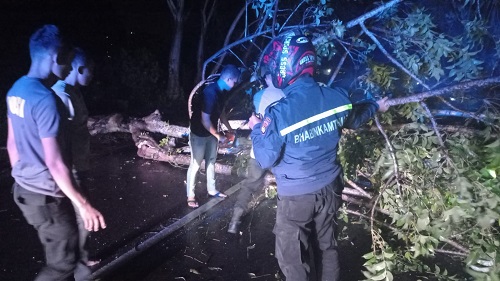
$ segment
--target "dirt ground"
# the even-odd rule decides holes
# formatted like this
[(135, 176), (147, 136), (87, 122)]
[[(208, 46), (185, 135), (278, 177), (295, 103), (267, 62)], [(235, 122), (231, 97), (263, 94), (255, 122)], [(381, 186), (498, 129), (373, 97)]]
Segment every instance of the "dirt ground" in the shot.
[[(284, 280), (274, 256), (274, 235), (272, 231), (274, 223), (276, 199), (262, 200), (242, 222), (240, 235), (233, 235), (226, 232), (232, 209), (238, 190), (237, 183), (243, 179), (235, 176), (218, 176), (217, 183), (219, 189), (231, 195), (225, 200), (207, 198), (204, 175), (200, 175), (196, 191), (201, 207), (198, 211), (186, 208), (185, 185), (186, 167), (175, 167), (167, 163), (145, 160), (138, 157), (130, 136), (125, 133), (92, 137), (92, 168), (90, 182), (90, 201), (106, 216), (108, 228), (90, 235), (89, 244), (91, 258), (102, 262), (92, 268), (97, 279), (113, 281), (152, 280)], [(43, 253), (34, 229), (27, 224), (12, 199), (10, 188), (12, 182), (5, 149), (0, 152), (0, 280), (32, 280), (43, 264)], [(367, 231), (354, 218), (351, 223), (339, 226), (344, 230), (340, 239), (341, 273), (343, 280), (362, 280), (362, 255), (369, 251), (371, 242)], [(460, 265), (451, 260), (442, 258), (437, 261), (440, 266), (447, 265), (451, 270), (460, 273)], [(394, 280), (419, 280), (416, 274), (405, 274)], [(433, 280), (427, 276), (424, 280)]]

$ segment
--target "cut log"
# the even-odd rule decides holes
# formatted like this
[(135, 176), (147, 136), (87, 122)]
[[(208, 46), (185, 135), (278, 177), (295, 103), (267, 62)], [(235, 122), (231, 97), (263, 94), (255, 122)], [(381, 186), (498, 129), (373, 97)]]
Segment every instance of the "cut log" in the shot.
[(162, 116), (158, 110), (145, 117), (144, 118), (132, 118), (126, 119), (120, 114), (116, 114), (105, 116), (98, 116), (89, 118), (87, 126), (91, 135), (116, 132), (126, 132), (135, 133), (143, 131), (147, 131), (161, 134), (177, 138), (186, 138), (189, 134), (189, 128), (175, 125), (171, 125), (167, 122), (161, 120)]
[[(137, 155), (143, 158), (148, 159), (168, 162), (174, 165), (185, 166), (189, 166), (190, 160), (190, 155), (170, 153), (165, 150), (152, 147), (146, 144), (139, 144)], [(233, 166), (216, 163), (215, 166), (215, 173), (227, 175), (237, 175), (237, 170), (233, 171)], [(203, 160), (200, 166), (203, 171), (205, 166), (205, 161)]]

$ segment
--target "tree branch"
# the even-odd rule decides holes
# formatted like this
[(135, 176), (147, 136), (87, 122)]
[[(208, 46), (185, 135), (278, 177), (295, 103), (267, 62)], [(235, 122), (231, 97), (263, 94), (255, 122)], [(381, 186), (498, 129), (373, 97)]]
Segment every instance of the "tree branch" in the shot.
[(441, 236), (440, 235), (439, 240), (446, 243), (463, 252), (469, 254), (470, 252), (470, 250), (456, 242)]
[(460, 112), (465, 116), (469, 116), (474, 119), (481, 122), (485, 122), (484, 123), (498, 128), (498, 126), (497, 126), (486, 120), (485, 121), (484, 115), (479, 116), (479, 115), (476, 114), (471, 112), (467, 112), (460, 109), (454, 106), (442, 97), (438, 97), (441, 101), (454, 110)]
[(272, 37), (275, 38), (276, 36), (275, 31), (276, 21), (278, 10), (278, 6), (279, 0), (275, 0), (274, 12), (273, 14), (272, 31)]
[(351, 28), (363, 22), (367, 19), (372, 17), (393, 6), (403, 1), (404, 0), (393, 0), (389, 2), (359, 17), (355, 19), (350, 21), (346, 24), (346, 28)]
[(390, 154), (393, 160), (394, 168), (394, 173), (396, 180), (396, 181), (398, 188), (399, 195), (401, 195), (401, 186), (399, 172), (399, 168), (397, 159), (396, 154), (388, 136), (387, 135), (381, 124), (377, 115), (375, 115), (375, 122), (377, 127), (379, 131), (383, 136), (386, 142), (386, 144), (390, 152)]
[[(372, 208), (372, 204), (368, 202), (366, 202), (350, 197), (349, 194), (345, 193), (345, 188), (342, 195), (342, 201), (350, 203), (355, 204), (361, 207), (366, 207), (371, 209)], [(386, 210), (382, 209), (376, 207), (375, 210), (385, 215), (390, 215), (390, 212)]]
[(283, 29), (294, 14), (299, 8), (302, 4), (306, 2), (308, 0), (302, 0), (292, 12), (288, 17), (280, 28), (279, 33)]
[(386, 102), (391, 106), (413, 102), (419, 102), (427, 98), (435, 96), (441, 96), (450, 93), (459, 91), (463, 91), (467, 90), (471, 88), (478, 87), (482, 88), (500, 84), (500, 76), (485, 79), (469, 81), (460, 83), (447, 87), (436, 90), (433, 90), (424, 92), (410, 96), (399, 98), (391, 99)]
[(388, 52), (378, 40), (374, 35), (374, 34), (369, 31), (364, 24), (364, 22), (360, 22), (359, 24), (365, 33), (377, 46), (380, 50), (390, 61), (415, 80), (427, 89), (429, 90), (431, 88), (425, 84), (422, 80), (412, 73), (398, 61), (388, 53)]
[(203, 79), (204, 79), (206, 72), (206, 67), (208, 63), (209, 62), (216, 58), (220, 53), (224, 52), (224, 54), (218, 61), (212, 72), (212, 74), (214, 74), (218, 71), (219, 67), (224, 59), (225, 55), (225, 50), (229, 49), (228, 48), (228, 44), (232, 34), (238, 22), (242, 16), (246, 9), (246, 3), (245, 5), (239, 12), (233, 21), (229, 29), (225, 39), (224, 42), (223, 48), (218, 52), (205, 61), (203, 65), (202, 78)]
[(360, 193), (362, 194), (362, 196), (367, 198), (369, 199), (373, 198), (371, 197), (373, 196), (365, 191), (355, 183), (349, 179), (346, 180), (346, 181), (349, 185), (355, 189)]
[(446, 150), (446, 146), (445, 145), (442, 137), (437, 127), (437, 124), (435, 120), (426, 103), (422, 101), (421, 100), (420, 104), (427, 114), (429, 116), (426, 116), (430, 119), (432, 126), (432, 127), (438, 139), (440, 145), (442, 149)]

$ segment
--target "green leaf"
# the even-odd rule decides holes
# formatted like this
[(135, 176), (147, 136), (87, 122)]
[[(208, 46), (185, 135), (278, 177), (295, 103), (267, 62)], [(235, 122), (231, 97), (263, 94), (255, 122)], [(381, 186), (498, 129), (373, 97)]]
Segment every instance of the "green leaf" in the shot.
[(377, 263), (370, 266), (370, 268), (376, 271), (379, 271), (386, 268), (386, 262), (384, 261)]
[(394, 253), (386, 252), (384, 252), (384, 257), (388, 259), (391, 259), (394, 255)]
[(495, 170), (489, 169), (487, 169), (488, 173), (490, 174), (492, 178), (496, 179), (497, 175), (496, 177), (496, 173)]
[(374, 257), (374, 256), (373, 252), (370, 252), (362, 256), (364, 259), (368, 260)]
[(486, 145), (485, 146), (485, 147), (492, 148), (499, 147), (500, 145), (500, 139), (497, 139), (496, 141), (490, 144)]
[(389, 271), (387, 271), (386, 281), (387, 280), (388, 281), (392, 281), (394, 278), (391, 272)]
[(387, 275), (385, 270), (383, 271), (377, 275), (373, 276), (369, 279), (374, 280), (376, 281), (385, 279)]
[(428, 226), (430, 222), (430, 221), (429, 217), (426, 217), (422, 218), (418, 218), (417, 223), (417, 230), (420, 231), (425, 230)]

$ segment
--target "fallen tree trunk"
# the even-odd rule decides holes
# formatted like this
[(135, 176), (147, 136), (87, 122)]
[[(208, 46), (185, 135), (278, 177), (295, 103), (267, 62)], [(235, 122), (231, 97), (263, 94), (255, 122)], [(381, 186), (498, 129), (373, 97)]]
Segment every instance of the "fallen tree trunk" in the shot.
[(87, 123), (87, 126), (91, 135), (106, 133), (119, 132), (139, 133), (143, 131), (158, 133), (177, 138), (186, 138), (189, 134), (189, 128), (175, 125), (171, 125), (167, 122), (161, 120), (162, 116), (158, 110), (143, 118), (134, 118), (126, 119), (120, 114), (116, 114), (105, 116), (90, 117)]
[[(137, 156), (147, 159), (168, 162), (174, 165), (188, 166), (190, 161), (190, 147), (176, 147), (178, 143), (182, 142), (187, 143), (189, 128), (175, 125), (171, 125), (167, 122), (163, 121), (160, 112), (157, 110), (147, 116), (142, 118), (125, 118), (120, 114), (116, 114), (89, 118), (88, 125), (89, 131), (91, 135), (119, 132), (124, 132), (131, 133), (133, 141), (138, 148)], [(216, 173), (228, 175), (232, 174), (237, 176), (246, 177), (246, 171), (245, 167), (234, 167), (231, 165), (216, 163)], [(244, 144), (237, 147), (219, 147), (218, 153), (222, 155), (231, 154), (244, 154), (248, 155), (251, 144), (247, 141), (240, 140)], [(158, 133), (170, 137), (164, 146), (160, 146), (157, 141), (147, 134), (149, 132)], [(249, 129), (245, 120), (230, 120), (231, 128), (237, 128), (242, 130)], [(346, 189), (345, 194), (356, 196), (360, 194), (359, 190), (353, 189)], [(446, 131), (456, 132), (456, 126), (444, 126), (439, 129)], [(266, 178), (266, 185), (275, 182), (274, 176), (270, 173)], [(393, 129), (399, 129), (396, 124)], [(467, 132), (463, 128), (461, 132)], [(204, 163), (200, 166), (204, 169)], [(366, 198), (366, 194), (362, 194)]]
[[(173, 165), (189, 166), (190, 160), (190, 155), (182, 154), (170, 153), (166, 150), (162, 149), (158, 149), (141, 143), (138, 147), (137, 155), (143, 158), (148, 159), (159, 161), (169, 162)], [(234, 166), (217, 163), (215, 165), (215, 173), (227, 175), (231, 175), (237, 173), (232, 171)], [(204, 159), (199, 167), (204, 170), (205, 166), (205, 162)]]

